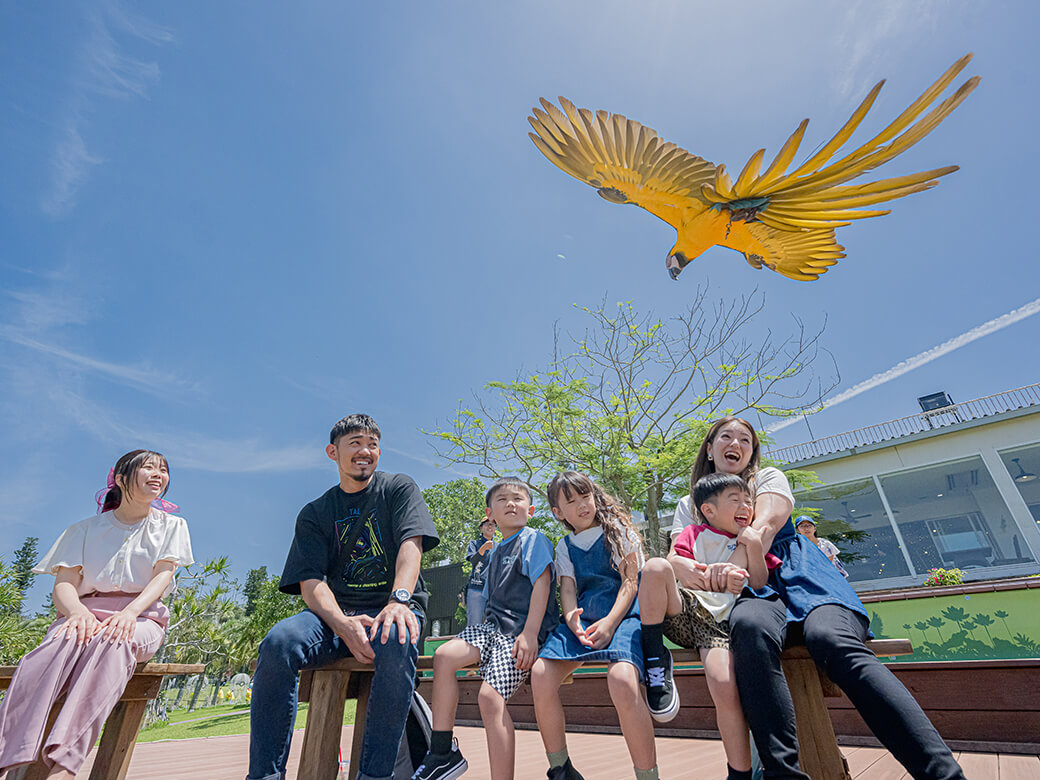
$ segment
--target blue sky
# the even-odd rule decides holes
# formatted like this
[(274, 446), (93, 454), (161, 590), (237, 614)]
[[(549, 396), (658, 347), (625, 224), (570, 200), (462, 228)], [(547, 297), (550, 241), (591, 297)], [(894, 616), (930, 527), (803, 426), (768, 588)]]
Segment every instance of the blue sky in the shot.
[[(583, 324), (573, 305), (625, 300), (668, 318), (692, 298), (700, 282), (725, 299), (755, 290), (766, 298), (760, 325), (787, 334), (794, 315), (818, 328), (840, 371), (839, 392), (1040, 296), (1032, 239), (1037, 70), (1025, 65), (1039, 29), (1035, 3), (746, 2), (740, 7), (676, 2), (475, 3), (95, 3), (61, 7), (29, 2), (0, 4), (0, 146), (4, 175), (0, 180), (0, 556), (34, 534), (47, 546), (66, 525), (93, 512), (93, 496), (118, 454), (140, 445), (161, 449), (172, 462), (171, 498), (182, 505), (199, 559), (230, 554), (237, 575), (258, 564), (280, 571), (298, 508), (336, 480), (322, 452), (331, 423), (347, 412), (365, 409), (384, 427), (382, 468), (411, 473), (423, 487), (458, 475), (441, 467), (421, 430), (445, 421), (473, 388), (543, 366), (551, 350), (553, 322), (574, 330)], [(877, 80), (889, 79), (858, 139), (886, 124), (961, 55), (972, 50), (982, 85), (940, 128), (882, 172), (896, 175), (955, 163), (963, 167), (933, 190), (895, 203), (893, 214), (841, 230), (849, 256), (814, 285), (754, 270), (732, 251), (712, 249), (671, 283), (663, 265), (675, 232), (643, 211), (613, 207), (548, 163), (528, 140), (526, 116), (541, 95), (623, 113), (700, 156), (737, 170), (760, 145), (772, 155), (803, 117), (811, 117), (805, 151), (828, 139)], [(1038, 381), (1033, 354), (1040, 318), (1028, 316), (822, 413), (810, 422), (817, 437), (912, 413), (919, 395), (943, 389), (962, 401)], [(781, 446), (809, 438), (803, 424), (776, 432)]]

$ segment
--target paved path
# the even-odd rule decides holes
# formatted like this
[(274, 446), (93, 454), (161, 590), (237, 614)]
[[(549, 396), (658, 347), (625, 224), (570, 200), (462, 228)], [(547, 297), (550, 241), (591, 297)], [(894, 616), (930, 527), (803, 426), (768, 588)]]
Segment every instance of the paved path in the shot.
[[(145, 743), (136, 746), (127, 780), (243, 780), (247, 771), (248, 736), (237, 735), (199, 739)], [(725, 775), (725, 759), (720, 741), (670, 738), (657, 738), (659, 762), (662, 780), (717, 780)], [(588, 780), (629, 780), (633, 775), (623, 739), (620, 735), (569, 734), (569, 749), (576, 766)], [(1040, 776), (1040, 757), (971, 753), (959, 753), (958, 757), (969, 780), (1037, 780)], [(846, 747), (845, 752), (854, 780), (909, 780), (909, 774), (883, 749)], [(534, 731), (517, 730), (517, 780), (544, 780), (547, 764), (538, 734)], [(456, 728), (460, 746), (470, 765), (466, 780), (486, 780), (489, 776), (486, 745), (481, 728)], [(288, 768), (289, 780), (295, 780), (303, 734), (301, 729), (295, 733)], [(350, 746), (352, 726), (343, 728), (342, 745)], [(77, 777), (86, 780), (93, 757)]]

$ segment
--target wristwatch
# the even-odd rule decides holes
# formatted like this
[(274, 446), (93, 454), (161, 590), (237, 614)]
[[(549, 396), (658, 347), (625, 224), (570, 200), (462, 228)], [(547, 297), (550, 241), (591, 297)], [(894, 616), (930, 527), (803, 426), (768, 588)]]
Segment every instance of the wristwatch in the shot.
[(399, 588), (392, 591), (390, 599), (391, 601), (407, 605), (410, 603), (411, 597), (412, 595), (410, 591), (404, 588)]

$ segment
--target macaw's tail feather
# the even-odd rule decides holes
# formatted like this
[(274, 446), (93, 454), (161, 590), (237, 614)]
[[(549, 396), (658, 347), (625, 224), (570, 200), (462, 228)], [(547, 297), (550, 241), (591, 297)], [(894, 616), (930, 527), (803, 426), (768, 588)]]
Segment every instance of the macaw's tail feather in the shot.
[(764, 148), (754, 153), (733, 184), (722, 165), (717, 169), (714, 181), (702, 188), (702, 196), (711, 202), (724, 204), (733, 200), (761, 197), (769, 198), (769, 206), (757, 218), (779, 229), (798, 230), (808, 227), (840, 226), (848, 220), (883, 215), (888, 211), (850, 211), (861, 207), (878, 204), (928, 189), (936, 184), (938, 178), (958, 170), (957, 166), (948, 166), (907, 176), (884, 179), (857, 186), (840, 186), (888, 162), (921, 140), (944, 120), (977, 86), (980, 77), (971, 77), (950, 96), (925, 113), (966, 66), (973, 56), (969, 54), (961, 58), (890, 124), (873, 138), (837, 161), (829, 161), (851, 137), (874, 103), (884, 82), (876, 84), (842, 128), (818, 151), (791, 173), (786, 173), (804, 136), (808, 120), (803, 121), (785, 143), (764, 173), (759, 174), (764, 156)]
[(845, 248), (837, 243), (834, 228), (804, 230), (799, 232), (775, 228), (764, 223), (753, 222), (742, 224), (734, 223), (731, 233), (724, 245), (742, 252), (749, 263), (756, 268), (766, 267), (789, 278), (802, 281), (811, 281), (816, 279), (845, 256)]

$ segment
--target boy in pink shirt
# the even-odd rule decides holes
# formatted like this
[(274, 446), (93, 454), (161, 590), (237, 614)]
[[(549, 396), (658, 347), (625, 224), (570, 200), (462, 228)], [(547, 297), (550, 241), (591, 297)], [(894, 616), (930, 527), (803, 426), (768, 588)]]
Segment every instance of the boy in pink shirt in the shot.
[(740, 476), (714, 472), (698, 480), (691, 494), (692, 503), (703, 522), (686, 526), (674, 541), (671, 554), (696, 561), (698, 569), (728, 560), (739, 543), (747, 548), (748, 569), (731, 572), (725, 593), (689, 589), (678, 584), (669, 560), (660, 558), (650, 560), (643, 571), (639, 591), (642, 638), (647, 674), (647, 697), (652, 716), (662, 723), (672, 719), (679, 710), (679, 698), (672, 677), (671, 655), (664, 645), (664, 636), (682, 647), (699, 649), (728, 763), (728, 780), (750, 780), (751, 763), (748, 730), (740, 704), (729, 645), (728, 613), (745, 586), (760, 588), (768, 582), (769, 570), (779, 565), (779, 560), (763, 551), (761, 531), (751, 527), (754, 511), (750, 489)]

